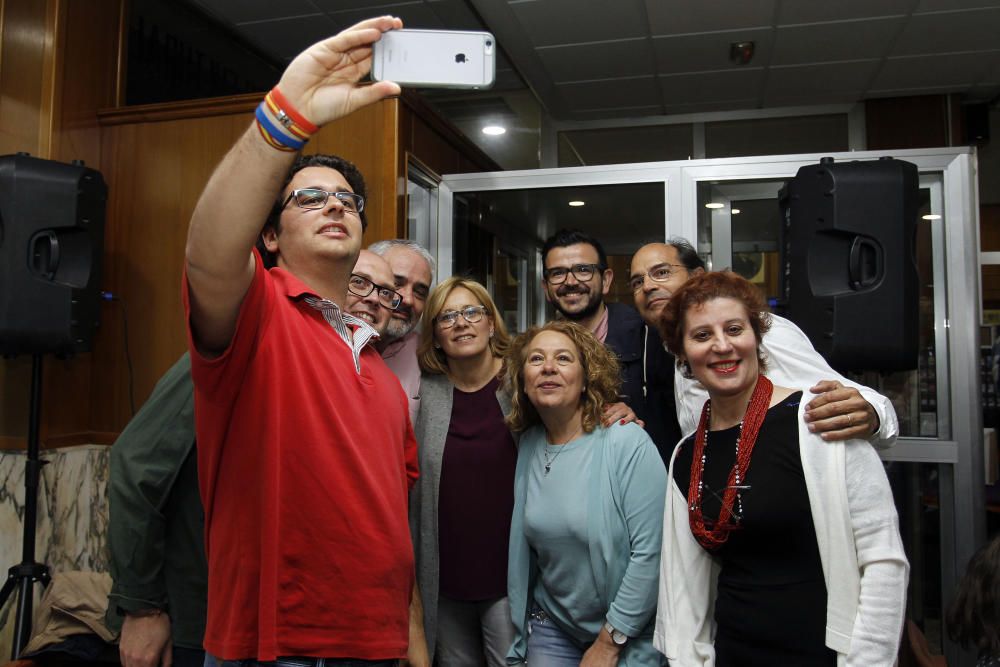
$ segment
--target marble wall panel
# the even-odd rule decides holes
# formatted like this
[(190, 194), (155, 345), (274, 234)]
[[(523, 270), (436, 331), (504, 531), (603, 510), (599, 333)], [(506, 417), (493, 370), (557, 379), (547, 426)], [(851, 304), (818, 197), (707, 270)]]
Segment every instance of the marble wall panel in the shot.
[[(42, 458), (48, 462), (42, 469), (38, 497), (38, 512), (35, 543), (37, 561), (48, 566), (51, 572), (78, 570), (108, 572), (107, 536), (108, 518), (107, 486), (109, 470), (110, 448), (97, 444), (43, 451)], [(21, 563), (25, 492), (25, 451), (0, 451), (0, 572), (5, 579), (8, 568)], [(0, 656), (9, 656), (15, 604), (7, 604), (0, 612)], [(35, 605), (42, 589), (39, 584), (35, 589)]]

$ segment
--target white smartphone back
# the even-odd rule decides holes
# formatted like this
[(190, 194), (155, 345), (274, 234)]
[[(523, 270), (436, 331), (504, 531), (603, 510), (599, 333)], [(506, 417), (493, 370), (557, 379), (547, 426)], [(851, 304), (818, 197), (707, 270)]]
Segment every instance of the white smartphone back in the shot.
[(485, 32), (433, 30), (411, 30), (404, 29), (385, 32), (379, 41), (374, 44), (372, 72), (375, 81), (389, 80), (408, 87), (484, 88), (492, 85), (495, 78), (495, 63), (496, 43), (492, 34)]

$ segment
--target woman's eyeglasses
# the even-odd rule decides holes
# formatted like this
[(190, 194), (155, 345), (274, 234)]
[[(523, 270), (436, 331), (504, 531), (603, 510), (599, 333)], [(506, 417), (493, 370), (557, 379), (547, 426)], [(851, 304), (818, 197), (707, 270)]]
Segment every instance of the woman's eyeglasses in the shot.
[(480, 321), (486, 312), (485, 306), (473, 306), (469, 305), (459, 310), (453, 310), (445, 311), (438, 315), (435, 320), (441, 329), (448, 329), (454, 327), (460, 315), (469, 323), (475, 323)]

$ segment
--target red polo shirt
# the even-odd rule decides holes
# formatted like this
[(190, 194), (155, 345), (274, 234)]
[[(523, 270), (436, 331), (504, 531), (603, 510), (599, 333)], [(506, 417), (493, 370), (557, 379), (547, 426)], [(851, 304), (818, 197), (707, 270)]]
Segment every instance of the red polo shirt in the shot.
[[(209, 583), (205, 650), (220, 658), (272, 660), (279, 656), (350, 657), (375, 660), (405, 657), (408, 638), (408, 608), (413, 580), (413, 555), (407, 521), (407, 491), (417, 477), (416, 450), (405, 393), (371, 345), (361, 351), (361, 373), (355, 371), (351, 349), (319, 312), (301, 300), (312, 293), (302, 282), (283, 269), (265, 270), (255, 250), (256, 272), (240, 310), (234, 341), (220, 358), (204, 359), (191, 344), (200, 485), (205, 514)], [(185, 281), (184, 302), (190, 324), (190, 305)]]

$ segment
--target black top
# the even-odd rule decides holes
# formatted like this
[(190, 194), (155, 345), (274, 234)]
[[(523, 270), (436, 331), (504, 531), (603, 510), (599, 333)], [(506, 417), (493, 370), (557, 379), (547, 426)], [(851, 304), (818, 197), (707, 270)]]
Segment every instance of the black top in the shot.
[[(750, 487), (741, 491), (743, 511), (739, 529), (731, 532), (726, 543), (715, 552), (721, 566), (714, 614), (718, 629), (715, 645), (717, 666), (758, 665), (807, 666), (836, 665), (836, 653), (825, 646), (826, 606), (827, 594), (801, 461), (798, 437), (798, 406), (803, 394), (796, 392), (770, 409), (762, 425), (743, 484)], [(722, 494), (735, 459), (735, 445), (739, 426), (707, 434), (702, 511), (708, 520), (719, 516)], [(686, 497), (690, 477), (694, 440), (694, 435), (685, 440), (674, 465), (674, 481)]]

